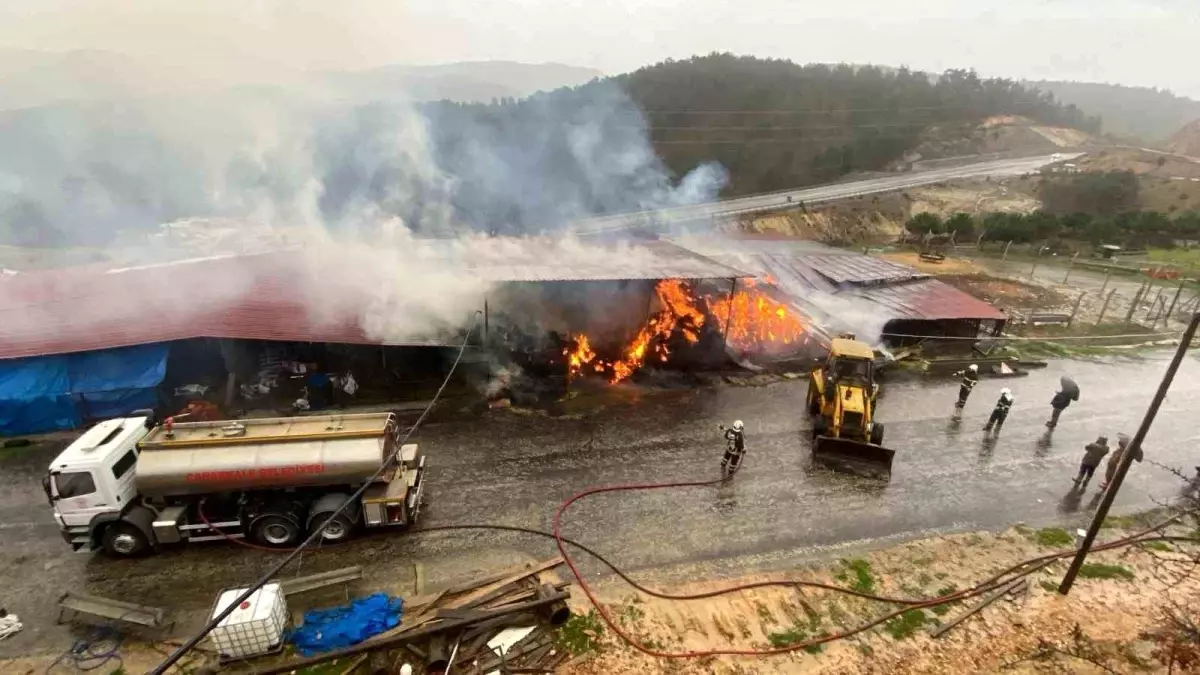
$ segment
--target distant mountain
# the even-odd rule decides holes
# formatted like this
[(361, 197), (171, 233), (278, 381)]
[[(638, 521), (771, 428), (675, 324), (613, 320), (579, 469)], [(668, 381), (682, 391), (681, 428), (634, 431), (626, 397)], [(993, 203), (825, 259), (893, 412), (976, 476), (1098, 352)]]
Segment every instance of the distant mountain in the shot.
[(65, 52), (45, 52), (29, 50), (0, 49), (0, 109), (17, 109), (73, 101), (117, 100), (156, 94), (173, 94), (184, 90), (179, 77), (169, 69), (138, 61), (122, 54), (97, 50), (80, 50)]
[[(72, 102), (115, 101), (136, 98), (198, 94), (228, 89), (287, 89), (291, 84), (275, 82), (223, 82), (190, 77), (169, 68), (110, 51), (82, 50), (64, 52), (0, 49), (0, 111)], [(310, 77), (334, 94), (352, 101), (387, 100), (403, 97), (419, 101), (447, 99), (462, 102), (486, 102), (502, 98), (520, 98), (539, 91), (579, 85), (604, 75), (597, 70), (554, 63), (530, 64), (502, 61), (485, 61), (423, 66), (389, 65), (366, 70), (319, 73)]]
[(604, 76), (601, 71), (555, 63), (531, 64), (503, 61), (465, 62), (426, 66), (391, 65), (360, 71), (326, 73), (319, 76), (319, 81), (336, 93), (352, 100), (371, 100), (388, 99), (402, 94), (410, 99), (420, 101), (450, 100), (458, 102), (489, 102), (494, 99), (522, 98), (537, 92), (551, 90), (566, 86), (576, 86)]
[(1176, 95), (1169, 91), (1152, 88), (1096, 83), (1050, 81), (1027, 82), (1026, 84), (1050, 93), (1063, 103), (1075, 105), (1088, 114), (1101, 116), (1105, 133), (1129, 137), (1151, 144), (1162, 143), (1186, 124), (1200, 117), (1200, 101)]
[(1196, 119), (1176, 132), (1168, 142), (1167, 147), (1171, 152), (1196, 158), (1200, 158), (1200, 119)]

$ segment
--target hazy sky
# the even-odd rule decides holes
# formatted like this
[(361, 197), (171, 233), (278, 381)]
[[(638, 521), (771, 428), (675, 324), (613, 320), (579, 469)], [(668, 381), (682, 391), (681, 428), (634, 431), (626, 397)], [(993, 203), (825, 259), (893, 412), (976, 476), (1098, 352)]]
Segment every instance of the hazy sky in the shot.
[(268, 78), (294, 68), (352, 68), (393, 62), (430, 63), (469, 60), (557, 61), (617, 73), (666, 58), (718, 51), (788, 58), (798, 61), (874, 63), (937, 71), (952, 67), (974, 67), (984, 74), (1026, 78), (1072, 79), (1165, 87), (1200, 99), (1200, 0), (549, 0), (204, 0), (193, 2), (162, 0), (0, 0), (0, 47), (52, 50), (95, 48), (122, 52), (164, 65), (222, 79)]

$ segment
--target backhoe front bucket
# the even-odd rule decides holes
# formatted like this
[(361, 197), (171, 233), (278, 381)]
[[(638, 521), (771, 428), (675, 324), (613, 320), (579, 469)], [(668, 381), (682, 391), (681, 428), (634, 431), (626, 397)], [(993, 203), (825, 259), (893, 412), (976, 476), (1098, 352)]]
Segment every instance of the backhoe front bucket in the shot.
[(865, 442), (826, 436), (819, 436), (813, 441), (812, 454), (814, 462), (835, 470), (851, 473), (869, 478), (886, 481), (890, 480), (892, 466), (895, 450)]

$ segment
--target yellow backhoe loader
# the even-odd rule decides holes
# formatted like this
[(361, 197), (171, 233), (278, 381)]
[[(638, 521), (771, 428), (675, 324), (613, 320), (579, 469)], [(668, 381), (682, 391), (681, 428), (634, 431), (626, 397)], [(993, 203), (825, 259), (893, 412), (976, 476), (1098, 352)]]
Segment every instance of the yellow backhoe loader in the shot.
[(883, 425), (874, 421), (874, 408), (879, 386), (874, 382), (874, 353), (868, 345), (847, 334), (831, 341), (829, 356), (825, 364), (812, 371), (806, 401), (808, 411), (813, 417), (813, 438), (812, 455), (815, 462), (834, 469), (883, 480), (890, 480), (894, 450), (883, 447)]

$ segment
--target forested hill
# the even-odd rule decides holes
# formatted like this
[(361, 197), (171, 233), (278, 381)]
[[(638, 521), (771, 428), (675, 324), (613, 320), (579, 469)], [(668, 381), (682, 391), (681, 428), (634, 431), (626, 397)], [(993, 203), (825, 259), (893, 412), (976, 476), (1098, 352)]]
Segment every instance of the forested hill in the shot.
[(1162, 89), (1098, 83), (1047, 81), (1025, 83), (1031, 87), (1051, 93), (1059, 100), (1076, 105), (1088, 114), (1103, 116), (1106, 132), (1122, 136), (1131, 137), (1146, 143), (1159, 143), (1164, 141), (1186, 124), (1200, 118), (1200, 102)]
[[(981, 79), (973, 71), (953, 70), (937, 76), (911, 70), (861, 66), (798, 65), (789, 61), (716, 54), (679, 61), (668, 61), (578, 87), (489, 105), (435, 104), (430, 108), (443, 164), (467, 186), (477, 168), (468, 149), (482, 140), (491, 148), (509, 141), (525, 145), (516, 155), (537, 146), (535, 163), (578, 152), (568, 134), (582, 125), (597, 125), (602, 144), (612, 149), (628, 145), (629, 128), (639, 126), (638, 111), (648, 127), (654, 151), (677, 179), (704, 162), (718, 161), (730, 174), (723, 196), (757, 193), (828, 181), (854, 171), (882, 169), (917, 145), (923, 132), (934, 126), (975, 125), (986, 117), (1004, 114), (1020, 115), (1046, 125), (1073, 127), (1095, 132), (1101, 124), (1074, 107), (1061, 105), (1050, 95), (1007, 79)], [(599, 212), (639, 206), (588, 195)], [(570, 180), (589, 168), (573, 166), (553, 173), (552, 180)], [(612, 98), (613, 88), (625, 91), (627, 111)]]
[(981, 79), (972, 71), (952, 70), (934, 78), (925, 72), (865, 66), (798, 65), (789, 61), (718, 54), (681, 61), (667, 61), (617, 78), (647, 117), (656, 149), (672, 168), (680, 171), (702, 159), (716, 159), (729, 169), (732, 177), (730, 193), (739, 194), (786, 188), (806, 183), (829, 180), (851, 171), (880, 169), (916, 144), (919, 134), (930, 126), (954, 123), (974, 123), (996, 114), (1022, 115), (1044, 124), (1098, 131), (1100, 123), (1071, 106), (1060, 106), (1051, 96), (1008, 79)]

